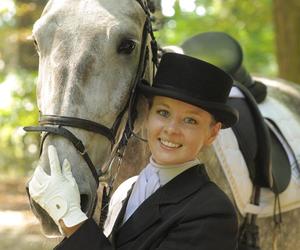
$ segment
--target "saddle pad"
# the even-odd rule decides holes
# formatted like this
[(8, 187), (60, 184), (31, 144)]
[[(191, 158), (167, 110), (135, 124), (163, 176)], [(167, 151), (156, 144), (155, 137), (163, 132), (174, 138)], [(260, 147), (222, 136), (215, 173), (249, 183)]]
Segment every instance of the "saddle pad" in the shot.
[[(238, 209), (243, 216), (247, 213), (251, 213), (256, 214), (260, 217), (273, 216), (275, 198), (274, 194), (270, 189), (262, 188), (259, 207), (250, 203), (250, 199), (252, 192), (252, 184), (245, 161), (241, 152), (240, 152), (238, 143), (233, 132), (231, 128), (222, 130), (213, 145), (231, 189)], [(298, 165), (300, 165), (300, 123), (292, 116), (294, 116), (286, 107), (276, 100), (268, 97), (259, 107), (264, 117), (271, 119), (275, 122), (289, 143), (297, 158)], [(291, 180), (286, 190), (279, 195), (281, 207), (281, 211), (284, 212), (300, 207), (300, 174), (296, 164), (294, 163), (291, 170), (292, 174)]]

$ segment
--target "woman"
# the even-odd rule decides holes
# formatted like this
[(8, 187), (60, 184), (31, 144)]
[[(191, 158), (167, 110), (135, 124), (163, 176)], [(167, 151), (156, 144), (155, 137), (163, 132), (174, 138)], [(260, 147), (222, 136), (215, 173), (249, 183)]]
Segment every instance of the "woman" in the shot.
[[(131, 249), (173, 249), (190, 250), (194, 249), (213, 250), (236, 250), (237, 228), (237, 217), (233, 206), (228, 198), (207, 176), (204, 165), (199, 162), (197, 155), (205, 147), (212, 143), (221, 129), (234, 125), (237, 120), (237, 112), (226, 104), (227, 99), (232, 85), (232, 78), (218, 68), (206, 62), (187, 56), (174, 53), (168, 53), (163, 56), (152, 86), (143, 83), (139, 84), (139, 91), (150, 99), (150, 108), (146, 123), (149, 147), (152, 155), (149, 163), (141, 172), (128, 195), (118, 215), (111, 233), (108, 239), (92, 220), (87, 218), (80, 208), (80, 198), (78, 188), (71, 172), (71, 167), (66, 159), (61, 170), (55, 147), (50, 146), (48, 150), (51, 169), (51, 177), (47, 176), (42, 169), (38, 167), (29, 185), (30, 194), (49, 214), (67, 237), (54, 249), (106, 249)], [(42, 182), (43, 178), (51, 181)], [(113, 211), (114, 207), (109, 208)]]

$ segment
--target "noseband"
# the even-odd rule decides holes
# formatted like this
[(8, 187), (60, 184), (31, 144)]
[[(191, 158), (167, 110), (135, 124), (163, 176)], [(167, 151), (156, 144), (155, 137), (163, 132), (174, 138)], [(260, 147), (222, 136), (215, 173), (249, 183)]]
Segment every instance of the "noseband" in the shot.
[[(82, 129), (91, 132), (99, 134), (107, 138), (111, 143), (111, 149), (116, 145), (116, 136), (125, 113), (128, 111), (128, 118), (120, 141), (117, 147), (116, 154), (119, 158), (121, 151), (123, 155), (124, 148), (133, 131), (133, 125), (135, 118), (136, 92), (137, 85), (143, 78), (148, 58), (149, 58), (149, 49), (147, 46), (147, 41), (148, 33), (151, 37), (152, 62), (157, 66), (157, 45), (152, 28), (150, 11), (147, 3), (143, 2), (143, 0), (137, 0), (137, 1), (143, 9), (146, 15), (146, 20), (144, 24), (143, 31), (140, 55), (139, 60), (138, 69), (136, 74), (130, 91), (130, 95), (122, 111), (118, 115), (112, 127), (110, 128), (96, 122), (80, 118), (55, 115), (40, 115), (39, 126), (34, 126), (24, 127), (24, 130), (28, 132), (44, 132), (41, 140), (40, 151), (40, 156), (42, 153), (43, 145), (48, 135), (56, 135), (64, 137), (71, 142), (79, 153), (80, 153), (87, 164), (95, 180), (97, 187), (99, 186), (99, 177), (100, 177), (108, 173), (102, 172), (101, 168), (96, 168), (91, 159), (84, 145), (80, 139), (64, 126)], [(112, 162), (114, 157), (110, 157)]]
[(91, 132), (103, 135), (111, 142), (111, 146), (115, 144), (115, 136), (124, 112), (121, 112), (114, 123), (111, 129), (103, 125), (89, 120), (73, 117), (60, 116), (52, 115), (41, 115), (39, 121), (39, 126), (33, 126), (25, 127), (24, 130), (28, 132), (45, 132), (42, 137), (41, 141), (40, 152), (41, 157), (44, 142), (48, 135), (58, 135), (63, 137), (70, 141), (83, 158), (87, 164), (95, 180), (98, 188), (99, 182), (99, 176), (103, 175), (102, 170), (98, 168), (98, 173), (97, 169), (90, 158), (88, 153), (84, 145), (81, 140), (77, 137), (69, 130), (63, 126), (78, 128)]

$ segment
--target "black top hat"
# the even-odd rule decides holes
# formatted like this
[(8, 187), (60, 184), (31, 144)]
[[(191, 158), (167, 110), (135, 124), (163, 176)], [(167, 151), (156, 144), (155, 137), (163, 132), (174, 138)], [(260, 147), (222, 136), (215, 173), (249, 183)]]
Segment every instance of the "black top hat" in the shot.
[(143, 82), (139, 84), (139, 88), (143, 94), (154, 96), (164, 96), (180, 100), (199, 107), (205, 110), (213, 115), (217, 121), (219, 121), (223, 124), (222, 128), (227, 128), (232, 126), (238, 121), (238, 112), (233, 108), (226, 104), (233, 82), (232, 78), (222, 70), (215, 66), (204, 61), (185, 55), (174, 53), (167, 53), (162, 56), (152, 87)]

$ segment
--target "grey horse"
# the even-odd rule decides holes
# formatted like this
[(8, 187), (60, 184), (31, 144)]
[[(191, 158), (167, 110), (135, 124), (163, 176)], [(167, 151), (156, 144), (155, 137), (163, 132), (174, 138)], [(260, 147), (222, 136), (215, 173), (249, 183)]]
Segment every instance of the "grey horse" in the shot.
[[(97, 185), (91, 166), (96, 166), (98, 172), (105, 172), (112, 153), (120, 140), (129, 113), (124, 107), (130, 95), (130, 89), (134, 82), (139, 64), (143, 38), (148, 48), (149, 38), (143, 34), (143, 27), (149, 16), (142, 7), (147, 5), (143, 1), (129, 0), (116, 1), (94, 0), (75, 1), (71, 0), (50, 0), (46, 6), (40, 19), (34, 24), (32, 36), (39, 55), (39, 73), (37, 87), (37, 97), (38, 107), (46, 123), (56, 118), (65, 124), (67, 121), (66, 117), (79, 118), (70, 122), (76, 124), (84, 122), (86, 130), (67, 124), (68, 132), (64, 129), (65, 134), (72, 134), (82, 142), (85, 148), (80, 154), (74, 144), (79, 144), (63, 136), (58, 136), (54, 133), (48, 134), (43, 143), (43, 149), (51, 144), (55, 145), (60, 153), (60, 159), (68, 158), (74, 166), (73, 173), (77, 181), (81, 195), (81, 204), (83, 211), (92, 217), (97, 196)], [(45, 235), (59, 235), (57, 227), (41, 207), (30, 198), (31, 207), (34, 213), (41, 222)], [(49, 173), (49, 167), (47, 155), (43, 150), (38, 163)], [(144, 78), (151, 82), (152, 72), (152, 63), (147, 63), (144, 74)], [(87, 151), (91, 164), (82, 156)], [(145, 102), (141, 101), (138, 106), (142, 109)], [(148, 60), (151, 61), (151, 53), (149, 53)], [(100, 133), (94, 133), (99, 130), (103, 131)]]

